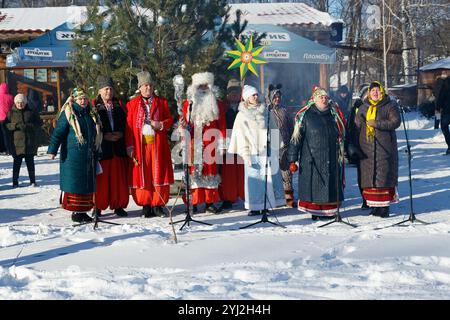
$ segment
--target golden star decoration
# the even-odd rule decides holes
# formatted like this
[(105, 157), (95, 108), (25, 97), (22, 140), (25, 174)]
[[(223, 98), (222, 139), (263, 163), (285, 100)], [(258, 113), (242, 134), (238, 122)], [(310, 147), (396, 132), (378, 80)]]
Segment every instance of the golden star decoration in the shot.
[(254, 75), (258, 76), (257, 72), (255, 68), (257, 64), (263, 64), (268, 63), (262, 59), (258, 56), (263, 50), (264, 46), (253, 48), (252, 37), (251, 35), (249, 39), (244, 46), (237, 38), (236, 43), (237, 50), (226, 51), (227, 55), (235, 59), (227, 69), (230, 70), (240, 67), (240, 76), (242, 80), (246, 73), (249, 69)]

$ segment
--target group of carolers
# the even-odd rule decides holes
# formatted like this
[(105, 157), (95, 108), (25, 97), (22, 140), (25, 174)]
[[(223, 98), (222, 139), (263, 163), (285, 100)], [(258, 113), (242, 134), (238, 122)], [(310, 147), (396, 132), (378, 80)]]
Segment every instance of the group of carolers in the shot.
[[(189, 164), (191, 196), (194, 213), (202, 203), (206, 212), (218, 213), (230, 208), (239, 197), (250, 215), (262, 214), (264, 209), (287, 205), (294, 207), (292, 175), (299, 167), (299, 210), (311, 213), (314, 217), (333, 217), (343, 199), (343, 165), (345, 130), (345, 120), (338, 106), (329, 99), (325, 90), (316, 87), (308, 104), (297, 113), (294, 121), (281, 103), (281, 91), (277, 88), (270, 88), (267, 107), (256, 88), (247, 85), (243, 86), (236, 80), (229, 80), (225, 102), (219, 101), (212, 72), (194, 73), (178, 123), (180, 129), (190, 129)], [(97, 80), (99, 94), (91, 105), (84, 90), (77, 87), (62, 108), (48, 148), (49, 158), (54, 159), (60, 147), (60, 186), (64, 195), (61, 199), (62, 207), (72, 212), (72, 221), (88, 222), (93, 220), (87, 213), (95, 206), (97, 216), (109, 207), (117, 216), (127, 216), (126, 208), (131, 194), (136, 204), (143, 207), (142, 214), (145, 218), (165, 215), (163, 208), (169, 200), (170, 186), (174, 180), (168, 133), (174, 122), (166, 99), (154, 93), (155, 83), (148, 71), (137, 73), (139, 94), (124, 106), (114, 96), (112, 78), (101, 75)], [(386, 154), (369, 155), (386, 149), (376, 137), (379, 131), (387, 131), (392, 139), (397, 121), (382, 118), (392, 116), (392, 108), (385, 112), (385, 106), (377, 113), (376, 109), (386, 104), (381, 85), (376, 83), (369, 91), (376, 87), (381, 92), (380, 96), (367, 100), (368, 110), (361, 109), (355, 122), (358, 129), (358, 135), (367, 136), (367, 140), (348, 150), (363, 149), (367, 158), (360, 161), (361, 169), (366, 162), (377, 178), (363, 179), (364, 198), (374, 207), (373, 214), (378, 215), (377, 207), (387, 207), (394, 198), (397, 166), (386, 172), (392, 178), (389, 185), (378, 183), (383, 176), (376, 167), (380, 163), (390, 165)], [(214, 205), (222, 200), (221, 207)], [(227, 129), (231, 129), (231, 135), (227, 135)], [(375, 157), (376, 161), (366, 161)]]

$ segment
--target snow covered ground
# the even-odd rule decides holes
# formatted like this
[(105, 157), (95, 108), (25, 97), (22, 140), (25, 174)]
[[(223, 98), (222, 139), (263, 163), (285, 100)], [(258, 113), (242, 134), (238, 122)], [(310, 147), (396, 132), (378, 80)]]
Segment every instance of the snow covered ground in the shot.
[[(391, 207), (392, 215), (388, 220), (370, 216), (367, 211), (360, 210), (361, 201), (356, 182), (356, 169), (352, 165), (346, 168), (347, 186), (345, 193), (346, 200), (341, 213), (345, 220), (358, 225), (356, 229), (340, 224), (318, 229), (325, 222), (313, 222), (308, 215), (286, 208), (278, 209), (270, 219), (283, 224), (286, 228), (263, 224), (243, 230), (238, 229), (259, 219), (247, 216), (241, 204), (237, 204), (232, 212), (219, 215), (197, 214), (194, 219), (214, 224), (210, 227), (195, 223), (179, 232), (180, 223), (176, 225), (178, 243), (174, 241), (168, 218), (140, 218), (140, 209), (131, 200), (128, 209), (129, 217), (119, 218), (108, 212), (103, 219), (123, 224), (119, 226), (101, 224), (95, 232), (90, 225), (73, 228), (69, 213), (59, 207), (59, 184), (58, 161), (49, 161), (45, 155), (46, 148), (41, 148), (36, 158), (37, 188), (29, 187), (26, 166), (22, 165), (20, 187), (12, 190), (12, 158), (0, 155), (0, 299), (361, 299), (450, 299), (450, 156), (443, 156), (445, 144), (441, 131), (433, 130), (433, 123), (410, 112), (406, 117), (413, 153), (412, 167), (414, 198), (414, 210), (419, 219), (432, 223), (428, 225), (408, 224), (402, 227), (388, 227), (393, 224), (407, 218), (410, 211), (408, 169), (403, 128), (398, 129), (400, 164), (399, 194), (401, 202)], [(175, 220), (184, 218), (179, 198), (174, 210)]]

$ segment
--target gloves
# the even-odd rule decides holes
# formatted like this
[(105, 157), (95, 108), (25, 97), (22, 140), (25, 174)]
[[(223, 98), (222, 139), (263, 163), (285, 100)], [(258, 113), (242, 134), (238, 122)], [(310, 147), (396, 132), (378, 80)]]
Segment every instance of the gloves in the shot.
[(298, 169), (298, 167), (293, 161), (290, 165), (289, 170), (292, 172), (290, 173), (295, 173)]

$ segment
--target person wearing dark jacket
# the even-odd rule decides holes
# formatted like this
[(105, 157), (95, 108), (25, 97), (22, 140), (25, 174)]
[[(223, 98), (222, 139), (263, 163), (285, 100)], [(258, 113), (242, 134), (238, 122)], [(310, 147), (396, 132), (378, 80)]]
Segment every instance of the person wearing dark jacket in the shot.
[(294, 207), (294, 194), (292, 184), (292, 174), (289, 168), (289, 163), (287, 157), (287, 151), (294, 127), (294, 120), (285, 107), (281, 103), (282, 95), (281, 90), (281, 84), (276, 87), (270, 85), (269, 90), (268, 103), (271, 114), (276, 123), (281, 135), (282, 141), (280, 141), (280, 148), (279, 153), (280, 165), (286, 201), (286, 205), (290, 207)]
[[(359, 129), (356, 127), (355, 120), (360, 108), (364, 103), (367, 96), (367, 87), (361, 97), (356, 100), (353, 105), (348, 119), (345, 143), (345, 148), (349, 164), (350, 163), (356, 165), (357, 171), (357, 178), (358, 186), (360, 190), (361, 196), (363, 195), (363, 190), (361, 187), (361, 175), (360, 160), (365, 157), (360, 148), (359, 143)], [(361, 209), (367, 209), (369, 208), (363, 196), (363, 201)]]
[(436, 109), (440, 112), (441, 116), (441, 130), (444, 136), (447, 145), (447, 149), (445, 153), (446, 155), (450, 155), (450, 132), (449, 128), (450, 124), (450, 77), (443, 77), (442, 83), (436, 97)]
[(100, 162), (102, 173), (96, 176), (96, 210), (97, 215), (101, 215), (101, 211), (106, 210), (109, 206), (117, 216), (127, 216), (127, 212), (123, 209), (127, 207), (129, 200), (129, 193), (127, 179), (128, 157), (126, 152), (124, 135), (126, 124), (126, 112), (118, 100), (114, 98), (113, 82), (110, 77), (100, 75), (97, 79), (97, 83), (99, 90), (99, 94), (93, 103), (96, 108), (102, 124), (102, 128), (103, 138), (101, 147)]
[(22, 94), (17, 94), (14, 99), (14, 105), (8, 113), (6, 121), (6, 127), (11, 133), (11, 141), (10, 146), (12, 155), (14, 160), (13, 165), (13, 186), (14, 188), (19, 186), (18, 180), (19, 180), (20, 168), (24, 157), (27, 167), (31, 186), (36, 186), (35, 171), (34, 156), (37, 154), (38, 144), (37, 132), (42, 124), (42, 122), (37, 112), (29, 107), (27, 103), (27, 98)]
[(384, 218), (389, 217), (389, 207), (390, 203), (397, 202), (398, 198), (396, 189), (398, 184), (398, 158), (397, 139), (395, 131), (401, 124), (399, 109), (396, 101), (386, 95), (384, 89), (380, 83), (375, 81), (371, 83), (368, 89), (368, 96), (363, 106), (361, 106), (355, 119), (355, 123), (359, 131), (359, 145), (366, 158), (360, 160), (361, 172), (361, 186), (363, 189), (363, 196), (369, 206), (373, 208), (370, 214)]
[(42, 99), (40, 93), (37, 91), (31, 88), (29, 88), (28, 93), (28, 98), (27, 96), (28, 103), (30, 108), (35, 110), (39, 113), (42, 111), (43, 107)]
[(60, 187), (64, 194), (62, 205), (65, 210), (72, 211), (72, 221), (77, 222), (91, 222), (93, 219), (85, 213), (92, 209), (93, 205), (93, 195), (95, 191), (95, 182), (97, 170), (98, 155), (101, 145), (102, 136), (100, 125), (100, 120), (95, 110), (90, 104), (85, 91), (79, 88), (75, 88), (71, 95), (61, 109), (55, 129), (53, 131), (47, 153), (51, 159), (55, 159), (60, 146)]
[[(219, 192), (222, 203), (219, 210), (224, 210), (231, 209), (233, 204), (240, 198), (241, 200), (245, 200), (244, 179), (245, 173), (242, 159), (236, 154), (233, 155), (226, 153), (223, 156), (223, 162), (219, 167), (221, 179), (219, 186)], [(227, 85), (227, 93), (225, 101), (226, 109), (225, 118), (226, 116), (226, 121), (227, 135), (229, 140), (236, 117), (239, 111), (239, 105), (241, 98), (241, 85), (238, 79), (230, 79)]]
[(298, 210), (311, 214), (313, 220), (333, 218), (337, 213), (338, 208), (343, 200), (343, 189), (345, 122), (342, 112), (336, 103), (332, 102), (324, 89), (315, 86), (311, 100), (296, 114), (294, 131), (288, 149), (288, 158), (291, 172), (299, 171), (298, 184)]
[(348, 120), (349, 117), (350, 109), (351, 93), (346, 85), (342, 85), (338, 90), (333, 98), (334, 102), (336, 102), (343, 113), (346, 120)]

